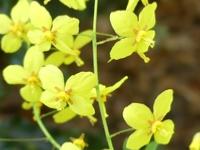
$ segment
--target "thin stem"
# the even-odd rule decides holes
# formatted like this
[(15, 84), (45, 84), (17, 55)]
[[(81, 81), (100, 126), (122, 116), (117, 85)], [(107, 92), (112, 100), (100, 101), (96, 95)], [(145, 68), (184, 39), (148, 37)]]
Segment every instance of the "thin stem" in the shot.
[(61, 148), (60, 144), (58, 144), (54, 138), (53, 138), (44, 125), (40, 117), (40, 109), (35, 105), (33, 109), (34, 117), (34, 118), (37, 122), (40, 128), (46, 137), (47, 139), (55, 148), (60, 149)]
[(106, 43), (109, 42), (114, 41), (119, 39), (121, 39), (117, 36), (109, 38), (108, 38), (104, 40), (97, 42), (97, 45), (101, 45)]
[(48, 140), (44, 137), (40, 137), (42, 138), (0, 138), (0, 142), (35, 142), (46, 141)]
[(53, 111), (48, 112), (44, 114), (42, 114), (40, 118), (42, 119), (51, 115), (56, 114), (54, 113), (59, 112), (57, 110), (53, 110)]
[(101, 98), (100, 97), (99, 83), (98, 72), (98, 68), (97, 51), (97, 37), (96, 33), (97, 21), (98, 3), (98, 0), (95, 0), (94, 4), (94, 8), (93, 25), (93, 38), (92, 42), (93, 50), (93, 66), (94, 72), (96, 76), (97, 80), (96, 82), (97, 82), (96, 90), (98, 103), (99, 105), (100, 112), (103, 125), (105, 134), (106, 135), (106, 139), (110, 150), (114, 150), (111, 138), (110, 139), (110, 135), (106, 119), (104, 109), (104, 105), (105, 105)]
[(113, 138), (121, 134), (128, 132), (133, 131), (133, 128), (130, 128), (126, 129), (116, 132), (111, 135), (111, 138)]

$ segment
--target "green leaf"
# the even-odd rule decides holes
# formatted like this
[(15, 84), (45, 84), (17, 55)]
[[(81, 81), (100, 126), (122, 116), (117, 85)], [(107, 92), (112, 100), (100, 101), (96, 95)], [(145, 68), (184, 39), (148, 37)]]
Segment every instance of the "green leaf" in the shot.
[(90, 116), (95, 114), (95, 111), (93, 107), (92, 102), (89, 98), (88, 96), (88, 98), (86, 97), (75, 95), (70, 98), (72, 102), (73, 103), (69, 103), (69, 106), (71, 110), (78, 114), (82, 116)]
[(62, 3), (70, 8), (72, 8), (76, 10), (80, 10), (81, 11), (86, 9), (86, 2), (89, 0), (60, 0), (61, 3), (62, 1)]
[(42, 87), (46, 90), (48, 90), (58, 92), (58, 90), (64, 90), (64, 79), (63, 75), (61, 71), (58, 67), (52, 65), (48, 65), (46, 66), (41, 68), (40, 72), (39, 73), (39, 77), (42, 83)]
[(15, 35), (11, 33), (7, 33), (9, 34), (4, 35), (1, 41), (1, 46), (3, 51), (7, 53), (13, 53), (17, 51), (21, 46), (22, 44), (22, 40)]
[(138, 103), (133, 103), (124, 108), (123, 113), (123, 117), (127, 124), (131, 127), (135, 129), (147, 129), (151, 126), (149, 126), (149, 121), (153, 120), (153, 115), (149, 108), (146, 105)]
[(70, 142), (66, 142), (62, 145), (60, 150), (82, 150), (74, 144)]
[(26, 82), (26, 78), (27, 78), (29, 74), (22, 66), (16, 65), (10, 65), (6, 67), (3, 71), (3, 76), (5, 80), (8, 84), (25, 84)]
[(47, 66), (49, 64), (54, 65), (60, 67), (58, 66), (62, 65), (65, 59), (65, 54), (61, 52), (57, 51), (55, 52), (54, 52), (47, 57), (45, 63)]
[(91, 42), (93, 34), (92, 30), (86, 30), (84, 31), (79, 34), (78, 35), (75, 40), (74, 43), (74, 49), (79, 49), (83, 47), (90, 42)]
[(135, 9), (135, 8), (137, 5), (139, 1), (140, 0), (129, 0), (127, 6), (126, 10), (133, 12)]
[(168, 90), (163, 91), (156, 99), (153, 106), (153, 113), (156, 120), (162, 120), (165, 116), (171, 109), (171, 105), (173, 101), (173, 91), (172, 89), (168, 89)]
[(150, 134), (149, 134), (148, 130), (136, 130), (135, 132), (131, 134), (128, 138), (126, 147), (129, 149), (138, 150), (144, 146), (145, 145), (149, 143), (152, 135)]
[(110, 21), (112, 26), (114, 30), (119, 36), (126, 37), (130, 37), (134, 35), (134, 31), (133, 29), (138, 26), (137, 16), (133, 13), (129, 11), (115, 11), (110, 14)]
[(72, 18), (66, 15), (62, 15), (64, 16), (60, 16), (56, 17), (53, 21), (53, 24), (52, 31), (56, 31), (56, 34), (66, 34), (73, 35), (78, 34), (79, 30), (79, 20), (75, 18)]
[(3, 14), (0, 14), (0, 22), (1, 26), (0, 30), (0, 34), (4, 34), (8, 32), (9, 32), (10, 28), (11, 28), (11, 24), (12, 22), (9, 17)]
[(47, 90), (43, 92), (41, 96), (40, 100), (42, 103), (50, 108), (55, 108), (53, 109), (61, 110), (65, 108), (67, 103), (65, 101), (57, 99), (56, 94), (56, 93), (49, 91), (47, 91)]
[(24, 23), (28, 21), (29, 17), (29, 2), (26, 0), (19, 0), (16, 5), (12, 8), (11, 13), (11, 17), (13, 21), (14, 19), (14, 22), (19, 23), (19, 22)]
[(68, 107), (60, 111), (54, 115), (53, 116), (54, 121), (59, 124), (62, 123), (68, 122), (69, 121), (75, 117), (77, 115)]
[(150, 142), (146, 147), (145, 150), (157, 150), (158, 146), (158, 144), (157, 143), (153, 141), (154, 142)]
[(40, 98), (42, 91), (40, 87), (38, 86), (27, 85), (25, 86), (24, 87), (20, 89), (20, 94), (23, 98), (25, 100), (29, 102), (36, 102), (40, 100)]
[(70, 89), (75, 93), (79, 95), (83, 95), (85, 96), (91, 94), (89, 93), (96, 85), (96, 75), (95, 77), (94, 73), (90, 72), (82, 72), (78, 73), (74, 75), (73, 75), (67, 80), (65, 90), (68, 91), (66, 90)]
[(174, 132), (174, 124), (172, 120), (165, 120), (165, 122), (164, 120), (160, 126), (159, 126), (157, 131), (156, 131), (154, 135), (155, 141), (159, 144), (168, 144), (170, 140), (171, 139)]
[(146, 6), (145, 7), (140, 13), (139, 16), (139, 24), (140, 28), (142, 28), (144, 30), (148, 30), (155, 26), (155, 21), (156, 23), (155, 16), (155, 11), (157, 7), (157, 3), (155, 2)]
[(40, 69), (44, 64), (44, 54), (40, 51), (39, 51), (37, 47), (33, 47), (29, 48), (25, 55), (24, 60), (24, 68), (30, 72), (33, 73), (38, 73)]
[(127, 38), (123, 39), (115, 43), (115, 44), (112, 48), (110, 52), (110, 59), (113, 60), (117, 60), (130, 56), (134, 51), (135, 53), (136, 49), (134, 45), (134, 39), (132, 38)]
[(50, 29), (52, 24), (52, 20), (51, 16), (47, 10), (46, 11), (45, 7), (41, 6), (38, 2), (34, 1), (32, 3), (31, 1), (30, 10), (30, 20), (33, 25), (38, 28), (42, 28), (41, 29), (43, 28)]

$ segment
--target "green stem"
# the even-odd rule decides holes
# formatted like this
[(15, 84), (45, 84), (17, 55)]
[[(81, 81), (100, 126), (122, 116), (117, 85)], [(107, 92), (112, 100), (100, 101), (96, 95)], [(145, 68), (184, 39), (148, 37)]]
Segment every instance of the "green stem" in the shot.
[(57, 110), (53, 110), (53, 111), (48, 112), (44, 114), (42, 114), (40, 118), (42, 119), (46, 117), (50, 116), (58, 112)]
[(114, 150), (112, 142), (109, 131), (105, 115), (104, 109), (104, 105), (105, 105), (103, 101), (101, 100), (100, 96), (99, 83), (98, 72), (98, 68), (97, 51), (97, 36), (96, 32), (97, 22), (98, 3), (98, 0), (95, 0), (94, 4), (94, 8), (93, 25), (93, 38), (92, 42), (93, 50), (93, 67), (95, 75), (96, 75), (97, 81), (96, 80), (97, 84), (96, 88), (97, 98), (98, 102), (101, 116), (104, 129), (104, 130), (106, 137), (107, 142), (110, 150)]
[(40, 109), (35, 105), (33, 109), (34, 117), (34, 118), (42, 131), (46, 137), (47, 139), (55, 148), (60, 149), (61, 148), (60, 144), (58, 144), (54, 138), (53, 138), (44, 125), (40, 117)]
[(130, 128), (126, 129), (116, 132), (111, 135), (111, 138), (113, 138), (121, 134), (128, 132), (133, 131), (133, 128)]
[(114, 41), (119, 39), (119, 37), (117, 36), (109, 38), (108, 38), (104, 40), (97, 42), (97, 45), (101, 45), (106, 43), (109, 42)]
[(44, 137), (40, 138), (0, 138), (0, 142), (35, 142), (46, 141), (48, 140)]

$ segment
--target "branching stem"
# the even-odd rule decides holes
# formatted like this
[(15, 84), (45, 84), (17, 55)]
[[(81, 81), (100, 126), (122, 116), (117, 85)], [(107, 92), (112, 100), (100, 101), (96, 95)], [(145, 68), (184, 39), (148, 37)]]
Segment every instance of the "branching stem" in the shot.
[(40, 107), (39, 109), (37, 105), (36, 104), (33, 108), (34, 118), (36, 121), (42, 132), (43, 132), (47, 139), (55, 148), (60, 149), (61, 148), (60, 144), (57, 143), (57, 142), (51, 135), (46, 128), (42, 121), (40, 117)]

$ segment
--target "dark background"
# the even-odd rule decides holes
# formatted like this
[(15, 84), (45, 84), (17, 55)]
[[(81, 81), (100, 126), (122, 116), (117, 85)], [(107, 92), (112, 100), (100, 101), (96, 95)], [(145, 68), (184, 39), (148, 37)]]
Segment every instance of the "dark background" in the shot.
[[(108, 63), (109, 57), (109, 52), (114, 42), (99, 46), (99, 59), (100, 81), (107, 85), (111, 85), (120, 79), (125, 75), (129, 75), (129, 80), (125, 82), (121, 88), (108, 100), (107, 105), (110, 116), (108, 122), (111, 134), (112, 133), (129, 127), (124, 122), (122, 116), (123, 108), (132, 102), (139, 102), (144, 103), (151, 107), (156, 96), (164, 90), (168, 88), (173, 88), (175, 92), (172, 110), (166, 118), (172, 118), (176, 124), (175, 133), (172, 140), (168, 146), (164, 147), (160, 147), (160, 149), (175, 150), (186, 150), (191, 141), (193, 134), (200, 130), (200, 51), (200, 0), (158, 0), (157, 19), (156, 34), (156, 46), (147, 53), (151, 59), (150, 63), (146, 64), (135, 54), (125, 59)], [(32, 121), (32, 112), (22, 110), (21, 107), (22, 100), (18, 94), (19, 86), (15, 86), (7, 85), (0, 74), (0, 138), (6, 137), (11, 138), (38, 137), (43, 136), (36, 123)], [(105, 148), (106, 144), (100, 118), (96, 125), (92, 127), (87, 119), (76, 118), (71, 122), (65, 124), (59, 125), (54, 124), (51, 117), (47, 117), (44, 121), (51, 132), (57, 139), (61, 143), (70, 139), (68, 137), (77, 137), (82, 133), (86, 133), (86, 140), (89, 144), (89, 150), (99, 150)], [(88, 1), (88, 10), (81, 12), (77, 12), (66, 7), (54, 0), (46, 6), (54, 17), (61, 14), (66, 14), (77, 17), (81, 20), (80, 26), (81, 30), (91, 28), (92, 24), (93, 4), (93, 0)], [(107, 1), (109, 0), (100, 0), (98, 23), (98, 32), (114, 33), (109, 22), (109, 15), (111, 11), (126, 8), (127, 1), (121, 0)], [(34, 142), (12, 143), (0, 141), (0, 150), (29, 150), (52, 149), (50, 144), (46, 142)], [(92, 50), (90, 44), (82, 52), (82, 57), (85, 62), (83, 67), (77, 68), (74, 64), (70, 66), (61, 66), (66, 75), (73, 74), (83, 70), (92, 70)], [(0, 68), (1, 72), (8, 64), (21, 64), (25, 51), (24, 47), (20, 51), (14, 54), (6, 54), (0, 50)], [(16, 2), (16, 0), (0, 0), (0, 12), (9, 14), (11, 8)], [(121, 150), (123, 141), (130, 133), (113, 138), (113, 140), (116, 150)], [(96, 116), (99, 117), (98, 107), (95, 108), (97, 112)], [(140, 10), (142, 5), (137, 6), (137, 12)], [(45, 108), (43, 111), (48, 112), (49, 110)]]

